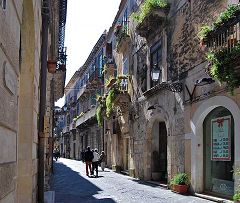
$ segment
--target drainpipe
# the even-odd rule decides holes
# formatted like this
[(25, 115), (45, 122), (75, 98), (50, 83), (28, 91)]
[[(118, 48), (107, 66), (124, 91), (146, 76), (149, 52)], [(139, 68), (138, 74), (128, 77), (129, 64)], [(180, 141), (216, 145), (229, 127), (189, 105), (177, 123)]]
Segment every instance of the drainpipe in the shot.
[(42, 3), (42, 34), (41, 55), (41, 62), (40, 83), (40, 91), (39, 122), (39, 133), (38, 142), (39, 140), (38, 147), (38, 202), (40, 203), (44, 203), (44, 174), (45, 147), (44, 122), (45, 111), (46, 107), (46, 91), (47, 69), (47, 60), (48, 38), (49, 16), (49, 0), (43, 0)]
[(52, 113), (52, 144), (51, 148), (52, 148), (50, 152), (51, 162), (51, 170), (52, 174), (54, 172), (53, 169), (53, 158), (54, 142), (55, 139), (54, 134), (54, 128), (56, 127), (55, 124), (55, 105), (54, 100), (55, 102), (54, 91), (55, 93), (54, 84), (55, 84), (54, 77), (51, 81), (51, 97)]

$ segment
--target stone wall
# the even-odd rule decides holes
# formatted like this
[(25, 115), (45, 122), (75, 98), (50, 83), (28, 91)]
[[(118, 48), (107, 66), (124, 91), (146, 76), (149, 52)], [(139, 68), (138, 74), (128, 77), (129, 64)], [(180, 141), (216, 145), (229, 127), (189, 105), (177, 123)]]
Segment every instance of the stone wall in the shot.
[(0, 169), (0, 202), (16, 202), (16, 188), (17, 166), (17, 145), (18, 117), (18, 88), (19, 68), (19, 58), (20, 36), (20, 24), (22, 20), (22, 0), (17, 4), (8, 1), (7, 4), (6, 10), (0, 7), (0, 59), (0, 113)]
[(226, 8), (227, 4), (227, 0), (212, 0), (214, 1), (202, 0), (201, 1), (195, 0), (188, 1), (186, 0), (175, 0), (171, 6), (171, 10), (169, 15), (168, 36), (168, 44), (169, 50), (168, 57), (168, 61), (170, 68), (171, 75), (174, 79), (181, 73), (191, 69), (201, 63), (205, 60), (205, 53), (201, 50), (199, 38), (198, 39), (197, 35), (201, 27), (206, 24), (212, 23), (213, 19), (222, 11)]
[(41, 11), (41, 3), (37, 1), (7, 1), (7, 6), (4, 11), (0, 6), (0, 88), (1, 96), (0, 109), (1, 113), (0, 118), (0, 176), (1, 183), (0, 188), (0, 202), (36, 202), (37, 178), (37, 147), (38, 139), (37, 125), (39, 85), (40, 55), (40, 41), (41, 17), (39, 14)]

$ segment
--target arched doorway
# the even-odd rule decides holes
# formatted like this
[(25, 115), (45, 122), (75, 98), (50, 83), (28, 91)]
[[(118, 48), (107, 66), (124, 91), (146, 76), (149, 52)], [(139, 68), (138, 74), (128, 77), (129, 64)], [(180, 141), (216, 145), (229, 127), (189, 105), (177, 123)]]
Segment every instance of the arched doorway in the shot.
[(234, 120), (232, 115), (230, 111), (223, 107), (217, 107), (210, 112), (206, 117), (203, 123), (203, 154), (204, 162), (203, 160), (204, 172), (204, 191), (208, 193), (214, 193), (220, 196), (227, 196), (231, 197), (233, 195), (234, 191), (233, 168), (234, 164)]
[[(215, 96), (201, 103), (201, 105), (196, 109), (190, 122), (192, 132), (191, 137), (191, 183), (195, 192), (199, 192), (200, 193), (205, 191), (206, 189), (204, 181), (205, 169), (204, 165), (205, 165), (203, 156), (205, 152), (204, 151), (204, 122), (208, 115), (215, 109), (219, 107), (222, 107), (226, 109), (231, 113), (233, 121), (234, 121), (234, 125), (231, 130), (234, 134), (234, 154), (236, 155), (240, 153), (240, 148), (238, 147), (240, 143), (239, 128), (240, 130), (240, 111), (239, 107), (235, 102), (235, 101), (225, 96)], [(234, 167), (240, 167), (240, 156), (234, 156)], [(237, 182), (239, 181), (234, 181), (235, 189), (237, 186)], [(237, 178), (239, 177), (235, 177), (235, 179)]]
[(160, 122), (157, 120), (156, 120), (153, 125), (152, 130), (152, 144), (151, 142), (152, 147), (151, 166), (151, 179), (154, 180), (159, 181), (163, 183), (167, 183), (167, 135), (167, 131), (165, 122)]

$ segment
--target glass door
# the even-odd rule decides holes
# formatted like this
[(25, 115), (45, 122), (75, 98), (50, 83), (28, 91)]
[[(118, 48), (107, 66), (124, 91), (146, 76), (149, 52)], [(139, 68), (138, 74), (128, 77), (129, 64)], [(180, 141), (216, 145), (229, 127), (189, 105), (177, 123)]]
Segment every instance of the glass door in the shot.
[(227, 109), (222, 107), (218, 107), (208, 114), (205, 120), (203, 125), (204, 135), (204, 151), (203, 155), (204, 159), (204, 188), (206, 193), (213, 193), (217, 195), (217, 196), (230, 197), (233, 195), (234, 191), (233, 169), (234, 163), (234, 122), (233, 118), (231, 114)]

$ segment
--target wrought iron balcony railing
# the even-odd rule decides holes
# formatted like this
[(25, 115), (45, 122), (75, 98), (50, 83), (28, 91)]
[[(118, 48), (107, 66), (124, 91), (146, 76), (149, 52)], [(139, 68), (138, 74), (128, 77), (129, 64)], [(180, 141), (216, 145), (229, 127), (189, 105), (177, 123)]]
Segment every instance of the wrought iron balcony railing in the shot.
[(237, 22), (237, 23), (226, 28), (226, 27), (223, 28), (219, 30), (217, 30), (208, 37), (207, 42), (206, 44), (209, 49), (212, 50), (216, 51), (224, 49), (225, 50), (229, 50), (227, 51), (231, 52), (232, 48), (236, 46), (240, 41), (240, 22)]

